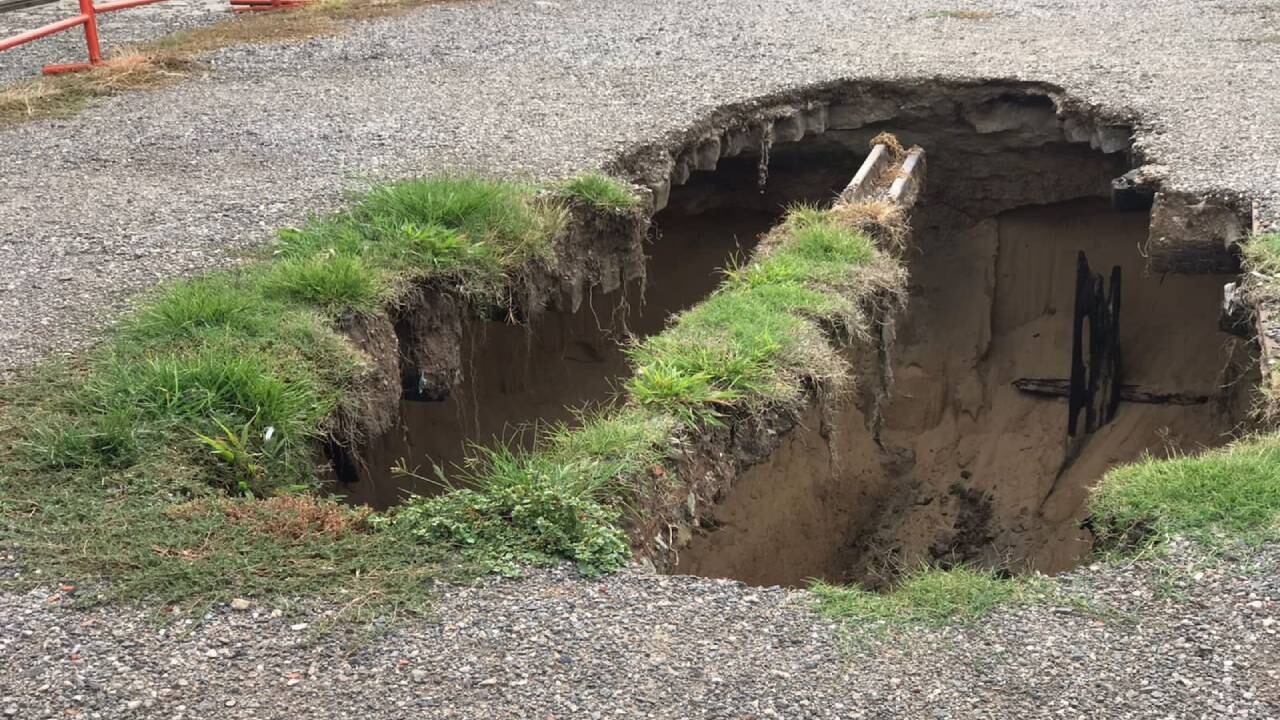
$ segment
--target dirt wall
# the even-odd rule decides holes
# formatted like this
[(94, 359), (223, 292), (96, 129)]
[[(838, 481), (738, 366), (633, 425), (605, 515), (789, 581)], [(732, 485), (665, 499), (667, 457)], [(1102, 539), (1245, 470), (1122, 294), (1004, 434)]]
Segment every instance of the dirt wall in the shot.
[[(1156, 455), (1222, 445), (1244, 413), (1251, 362), (1246, 344), (1218, 330), (1218, 298), (1226, 276), (1157, 276), (1148, 274), (1139, 248), (1146, 234), (1147, 215), (1113, 212), (1104, 200), (1085, 200), (1015, 209), (981, 221), (939, 204), (917, 212), (909, 300), (891, 348), (892, 392), (880, 408), (884, 424), (869, 423), (867, 402), (846, 402), (824, 419), (814, 409), (771, 455), (742, 474), (680, 554), (675, 571), (740, 579), (751, 583), (795, 585), (814, 577), (879, 586), (911, 564), (971, 562), (1014, 570), (1033, 568), (1050, 572), (1068, 568), (1089, 550), (1089, 535), (1081, 528), (1088, 488), (1109, 467), (1152, 451)], [(1122, 404), (1115, 420), (1084, 441), (1077, 456), (1068, 463), (1066, 401), (1023, 394), (1010, 384), (1021, 377), (1068, 377), (1077, 254), (1082, 249), (1096, 270), (1120, 265), (1124, 276), (1121, 334), (1123, 382), (1154, 390), (1207, 396), (1208, 403), (1190, 406)]]

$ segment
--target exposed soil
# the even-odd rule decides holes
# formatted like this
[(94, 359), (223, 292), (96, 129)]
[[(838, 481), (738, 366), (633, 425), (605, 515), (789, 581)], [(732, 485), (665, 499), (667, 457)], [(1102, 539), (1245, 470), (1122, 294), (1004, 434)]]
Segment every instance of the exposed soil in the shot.
[[(1013, 210), (975, 223), (950, 210), (925, 211), (918, 215), (909, 310), (899, 323), (893, 349), (891, 396), (882, 406), (883, 424), (874, 433), (864, 403), (849, 402), (825, 421), (816, 407), (765, 462), (748, 470), (714, 512), (716, 528), (693, 540), (675, 567), (678, 572), (739, 579), (756, 584), (801, 584), (811, 576), (881, 585), (905, 565), (926, 561), (947, 564), (967, 562), (1016, 570), (1030, 568), (1050, 572), (1068, 568), (1089, 551), (1091, 537), (1081, 526), (1087, 489), (1109, 467), (1149, 452), (1160, 455), (1222, 445), (1243, 414), (1247, 382), (1236, 380), (1250, 364), (1246, 345), (1218, 329), (1218, 303), (1224, 276), (1148, 276), (1138, 247), (1146, 233), (1146, 214), (1120, 214), (1095, 199)], [(1124, 278), (1122, 335), (1124, 383), (1154, 390), (1207, 396), (1211, 401), (1198, 405), (1122, 404), (1115, 420), (1084, 440), (1073, 462), (1068, 462), (1067, 402), (1020, 393), (1011, 383), (1022, 377), (1066, 377), (1069, 373), (1076, 253), (1081, 249), (1099, 267), (1121, 266)]]
[[(1152, 274), (1146, 254), (1151, 213), (1115, 211), (1107, 199), (1111, 179), (1126, 171), (1122, 142), (1086, 144), (1049, 139), (1062, 121), (1035, 97), (987, 101), (949, 118), (944, 114), (896, 130), (899, 138), (929, 150), (930, 184), (914, 219), (908, 308), (881, 349), (890, 360), (884, 367), (869, 367), (867, 347), (851, 349), (861, 391), (833, 410), (816, 404), (762, 461), (748, 461), (723, 485), (667, 566), (675, 572), (739, 579), (754, 584), (798, 585), (813, 577), (882, 586), (906, 567), (925, 562), (1055, 572), (1071, 567), (1089, 552), (1091, 537), (1083, 526), (1088, 489), (1109, 467), (1151, 453), (1159, 456), (1223, 445), (1245, 416), (1257, 366), (1248, 343), (1219, 330), (1219, 298), (1232, 273)], [(1070, 374), (1077, 253), (1083, 251), (1096, 272), (1121, 267), (1120, 382), (1150, 393), (1178, 393), (1206, 400), (1194, 405), (1121, 403), (1114, 421), (1069, 443), (1067, 400), (1028, 395), (1011, 385), (1019, 378), (1067, 378)], [(827, 129), (823, 140), (851, 146), (894, 120), (852, 130)]]

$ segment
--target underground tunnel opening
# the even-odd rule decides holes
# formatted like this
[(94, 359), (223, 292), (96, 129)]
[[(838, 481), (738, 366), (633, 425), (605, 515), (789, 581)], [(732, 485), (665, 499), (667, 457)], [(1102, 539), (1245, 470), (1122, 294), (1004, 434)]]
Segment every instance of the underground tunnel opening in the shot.
[[(661, 331), (670, 317), (706, 298), (720, 282), (723, 270), (752, 252), (758, 238), (776, 224), (789, 205), (827, 201), (841, 188), (862, 157), (844, 146), (824, 147), (815, 142), (796, 142), (774, 148), (767, 163), (771, 181), (761, 186), (760, 147), (751, 148), (720, 162), (714, 171), (695, 171), (669, 193), (665, 206), (651, 217), (642, 275), (608, 291), (592, 287), (575, 310), (565, 301), (518, 320), (505, 312), (482, 318), (473, 313), (462, 318), (458, 355), (462, 364), (451, 385), (425, 393), (407, 392), (399, 406), (397, 423), (388, 431), (365, 441), (354, 453), (331, 442), (328, 447), (334, 491), (350, 502), (384, 509), (413, 495), (434, 496), (466, 475), (461, 470), (480, 446), (510, 445), (528, 447), (535, 441), (536, 427), (559, 423), (576, 424), (581, 409), (612, 404), (629, 372), (624, 349), (626, 343)], [(437, 297), (406, 309), (397, 330), (402, 348), (413, 343), (409, 326), (422, 323), (444, 299)], [(605, 247), (620, 243), (611, 238), (590, 238)]]

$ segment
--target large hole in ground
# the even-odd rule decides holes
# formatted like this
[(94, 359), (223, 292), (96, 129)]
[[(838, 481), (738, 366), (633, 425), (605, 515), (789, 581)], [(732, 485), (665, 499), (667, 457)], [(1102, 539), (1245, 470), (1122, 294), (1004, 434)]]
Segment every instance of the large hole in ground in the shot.
[[(929, 153), (929, 185), (914, 214), (908, 305), (887, 351), (893, 382), (888, 398), (873, 398), (866, 387), (830, 414), (813, 409), (767, 460), (742, 474), (679, 553), (672, 571), (771, 585), (804, 585), (811, 577), (883, 588), (906, 567), (968, 563), (1015, 572), (1033, 569), (1051, 573), (1070, 567), (1088, 553), (1092, 538), (1085, 524), (1087, 491), (1108, 468), (1143, 456), (1195, 451), (1224, 444), (1247, 412), (1255, 365), (1248, 344), (1218, 329), (1222, 287), (1233, 275), (1150, 275), (1142, 250), (1148, 235), (1149, 211), (1115, 211), (1109, 201), (1109, 180), (1128, 170), (1124, 151), (1105, 154), (1087, 143), (1067, 143), (1048, 99), (1024, 97), (937, 103), (937, 111), (850, 131), (828, 130), (826, 137), (855, 147), (878, 129), (893, 129), (905, 143), (921, 144)], [(1013, 384), (1019, 379), (1070, 379), (1078, 262), (1082, 251), (1094, 273), (1120, 272), (1119, 381), (1125, 389), (1111, 421), (1068, 438), (1068, 399), (1025, 393)]]
[[(824, 109), (800, 141), (772, 145), (766, 190), (760, 192), (760, 144), (733, 139), (769, 137), (752, 126), (730, 126), (714, 144), (722, 148), (715, 172), (687, 172), (708, 145), (701, 141), (678, 156), (676, 175), (689, 175), (657, 215), (647, 255), (648, 286), (592, 295), (576, 312), (547, 311), (526, 324), (468, 318), (462, 331), (460, 382), (431, 396), (401, 403), (399, 426), (361, 447), (358, 459), (339, 468), (339, 491), (355, 502), (387, 507), (411, 493), (434, 494), (439, 486), (389, 472), (399, 462), (425, 475), (463, 463), (470, 444), (510, 440), (531, 423), (573, 420), (573, 408), (610, 401), (627, 369), (619, 344), (629, 332), (644, 336), (660, 330), (669, 316), (707, 296), (734, 255), (748, 252), (793, 201), (824, 202), (850, 179), (873, 136), (887, 130), (928, 150), (929, 178), (913, 217), (908, 307), (876, 373), (893, 375), (888, 396), (878, 393), (881, 377), (862, 377), (857, 393), (828, 413), (813, 408), (765, 461), (746, 469), (712, 509), (699, 508), (701, 527), (676, 543), (679, 553), (664, 569), (764, 584), (798, 585), (813, 577), (883, 586), (903, 568), (925, 562), (1053, 571), (1068, 567), (1087, 552), (1091, 539), (1083, 524), (1087, 489), (1109, 468), (1145, 453), (1190, 452), (1224, 443), (1244, 413), (1255, 367), (1246, 343), (1218, 330), (1219, 294), (1229, 275), (1151, 275), (1143, 256), (1150, 214), (1142, 209), (1119, 212), (1109, 204), (1110, 181), (1129, 170), (1124, 128), (1093, 127), (1080, 118), (1059, 116), (1051, 99), (1033, 89), (907, 87), (876, 89)], [(1067, 399), (1026, 393), (1013, 385), (1018, 379), (1065, 382), (1070, 375), (1078, 256), (1082, 251), (1094, 272), (1121, 271), (1118, 379), (1128, 393), (1110, 421), (1069, 439)], [(778, 125), (780, 134), (796, 140), (796, 123)], [(866, 369), (868, 358), (850, 357), (853, 366)], [(1167, 403), (1172, 394), (1192, 404)]]
[[(646, 253), (645, 280), (610, 293), (593, 291), (575, 313), (548, 309), (525, 323), (466, 317), (462, 323), (460, 383), (428, 397), (402, 400), (397, 427), (367, 442), (354, 457), (335, 447), (336, 491), (354, 503), (384, 508), (404, 500), (409, 494), (432, 495), (442, 491), (436, 467), (452, 482), (465, 482), (459, 469), (477, 445), (530, 444), (536, 423), (575, 422), (575, 410), (611, 402), (629, 371), (621, 345), (629, 335), (641, 337), (660, 331), (669, 317), (706, 297), (720, 281), (722, 268), (753, 250), (757, 238), (778, 222), (785, 208), (796, 202), (825, 202), (846, 183), (861, 157), (840, 147), (821, 150), (824, 162), (814, 163), (809, 142), (787, 144), (775, 152), (770, 166), (773, 179), (762, 192), (758, 183), (758, 152), (724, 160), (715, 172), (698, 172), (672, 191), (666, 208), (655, 214)], [(610, 238), (599, 238), (601, 246), (609, 246)], [(393, 472), (398, 465), (412, 473)]]

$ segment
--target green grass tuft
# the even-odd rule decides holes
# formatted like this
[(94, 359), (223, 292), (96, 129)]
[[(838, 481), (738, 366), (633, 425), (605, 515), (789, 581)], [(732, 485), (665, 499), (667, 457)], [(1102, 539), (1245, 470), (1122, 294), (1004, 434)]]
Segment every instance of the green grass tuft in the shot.
[[(375, 268), (382, 273), (381, 283), (393, 286), (429, 277), (448, 277), (465, 293), (491, 300), (532, 265), (554, 263), (554, 241), (568, 220), (565, 209), (542, 195), (536, 186), (519, 183), (497, 182), (471, 176), (443, 176), (399, 182), (375, 188), (359, 200), (352, 210), (332, 217), (319, 219), (302, 228), (281, 231), (277, 254), (296, 262), (320, 262), (320, 258), (358, 258), (369, 268)], [(364, 298), (375, 288), (363, 287)]]
[(522, 565), (549, 565), (568, 559), (575, 561), (583, 573), (594, 574), (622, 567), (630, 556), (626, 538), (617, 521), (630, 493), (629, 480), (665, 458), (672, 426), (671, 420), (632, 408), (588, 418), (579, 430), (560, 425), (543, 432), (536, 451), (478, 448), (470, 469), (457, 477), (460, 487), (442, 495), (411, 500), (394, 514), (392, 522), (427, 544), (452, 548), (467, 562), (483, 570), (516, 575)]
[(339, 254), (321, 254), (308, 257), (288, 258), (272, 264), (262, 279), (263, 290), (267, 296), (311, 305), (332, 313), (358, 312), (367, 313), (375, 311), (388, 297), (387, 287), (379, 272), (358, 256)]
[(1231, 540), (1258, 542), (1280, 538), (1280, 437), (1264, 436), (1198, 455), (1159, 460), (1150, 457), (1109, 471), (1094, 490), (1088, 506), (1094, 519), (1094, 530), (1101, 546), (1143, 547), (1157, 544), (1173, 536), (1184, 536), (1210, 543)]
[(1280, 277), (1280, 232), (1274, 232), (1255, 236), (1242, 246), (1245, 262), (1249, 269), (1269, 276)]
[(136, 315), (126, 323), (125, 331), (133, 340), (150, 343), (177, 343), (214, 328), (247, 327), (257, 324), (263, 317), (276, 314), (270, 311), (263, 312), (262, 299), (223, 274), (174, 284), (165, 288), (148, 302), (144, 303)]
[(816, 596), (818, 610), (826, 616), (849, 623), (879, 623), (887, 625), (914, 623), (937, 625), (970, 621), (983, 617), (995, 608), (1022, 599), (1025, 590), (1018, 580), (1002, 579), (993, 572), (965, 567), (950, 569), (922, 568), (902, 578), (898, 586), (886, 593), (878, 593), (855, 587), (836, 586), (816, 581), (809, 590)]
[(658, 407), (691, 423), (715, 421), (724, 407), (735, 402), (754, 409), (769, 404), (794, 404), (802, 394), (804, 381), (839, 386), (847, 369), (821, 328), (835, 324), (857, 330), (862, 321), (858, 307), (860, 296), (874, 289), (872, 266), (880, 257), (870, 239), (839, 224), (829, 212), (803, 207), (793, 209), (765, 254), (746, 266), (729, 271), (725, 285), (700, 305), (682, 314), (666, 332), (641, 342), (628, 351), (636, 371), (625, 387), (632, 398), (643, 405)]
[(640, 199), (626, 184), (614, 178), (598, 173), (587, 173), (571, 179), (564, 184), (561, 191), (566, 197), (575, 198), (601, 209), (617, 211), (634, 208), (639, 205)]

